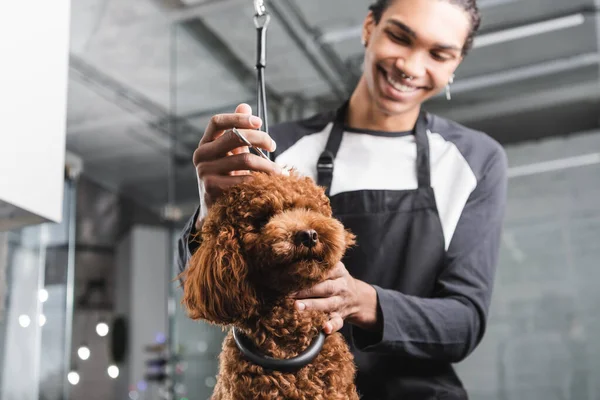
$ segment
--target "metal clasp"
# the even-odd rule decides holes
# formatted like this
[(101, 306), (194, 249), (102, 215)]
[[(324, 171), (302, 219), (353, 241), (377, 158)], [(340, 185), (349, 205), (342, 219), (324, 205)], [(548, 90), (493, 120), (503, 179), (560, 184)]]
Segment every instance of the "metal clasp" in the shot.
[(261, 29), (266, 28), (270, 20), (270, 16), (267, 12), (264, 4), (264, 0), (254, 0), (254, 7), (256, 13), (254, 17), (254, 22), (257, 29)]
[(264, 0), (254, 0), (254, 6), (256, 13), (257, 16), (261, 16), (266, 13), (266, 8), (264, 4)]

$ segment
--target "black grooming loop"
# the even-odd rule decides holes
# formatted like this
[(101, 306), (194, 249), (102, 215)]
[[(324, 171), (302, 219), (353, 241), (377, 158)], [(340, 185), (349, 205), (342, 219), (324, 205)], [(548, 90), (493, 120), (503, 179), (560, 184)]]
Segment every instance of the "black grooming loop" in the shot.
[(233, 338), (238, 348), (248, 360), (266, 369), (287, 372), (293, 372), (307, 365), (314, 360), (321, 350), (325, 341), (325, 333), (321, 332), (305, 350), (295, 357), (287, 359), (278, 359), (267, 356), (258, 352), (256, 348), (248, 338), (234, 327), (233, 330)]

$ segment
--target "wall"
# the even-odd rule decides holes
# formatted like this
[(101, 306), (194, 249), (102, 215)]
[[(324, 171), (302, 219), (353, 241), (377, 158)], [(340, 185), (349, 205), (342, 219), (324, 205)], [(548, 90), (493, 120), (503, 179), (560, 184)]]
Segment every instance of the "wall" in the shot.
[(1, 229), (11, 229), (45, 220), (60, 222), (62, 218), (62, 203), (64, 171), (68, 64), (69, 52), (70, 1), (66, 0), (53, 1), (34, 0), (25, 2), (17, 1), (2, 2), (0, 8), (0, 52), (2, 56), (2, 72), (0, 76), (0, 116), (3, 133), (0, 137), (0, 203), (4, 211), (0, 223)]
[[(71, 389), (71, 400), (99, 400), (112, 399), (116, 389), (123, 396), (127, 396), (129, 384), (127, 367), (121, 366), (119, 378), (115, 381), (108, 376), (107, 367), (113, 363), (110, 351), (112, 336), (100, 337), (95, 332), (96, 323), (102, 319), (111, 325), (117, 315), (124, 314), (129, 317), (130, 328), (134, 329), (137, 324), (135, 313), (131, 315), (136, 296), (141, 296), (141, 302), (149, 296), (147, 292), (135, 290), (131, 285), (134, 275), (151, 271), (153, 265), (165, 271), (158, 284), (165, 284), (167, 259), (156, 252), (165, 252), (167, 243), (151, 235), (146, 244), (138, 238), (141, 233), (135, 227), (143, 225), (144, 232), (161, 231), (162, 222), (158, 216), (142, 206), (83, 177), (79, 183), (77, 195), (75, 270), (75, 306), (73, 324), (72, 359), (77, 366), (81, 379), (79, 384)], [(91, 350), (91, 358), (84, 362), (77, 357), (77, 349), (84, 341)], [(94, 281), (104, 283), (104, 291), (88, 291), (88, 284)], [(141, 261), (145, 256), (146, 245), (151, 262)], [(145, 318), (149, 315), (140, 310), (139, 314)], [(138, 334), (131, 329), (131, 336)], [(153, 289), (152, 296), (159, 293)], [(161, 302), (159, 297), (152, 297)]]
[(507, 148), (511, 170), (506, 221), (487, 333), (482, 343), (472, 356), (457, 367), (474, 400), (501, 400), (512, 399), (545, 400), (553, 399), (590, 400), (600, 397), (600, 384), (595, 380), (600, 374), (600, 322), (597, 310), (600, 298), (596, 283), (600, 280), (598, 239), (600, 232), (600, 131), (514, 146)]
[[(115, 293), (133, 301), (133, 296), (139, 296), (142, 303), (150, 296), (158, 303), (151, 310), (166, 318), (166, 311), (161, 313), (159, 305), (166, 309), (166, 234), (161, 232), (161, 220), (150, 211), (82, 177), (78, 182), (75, 193), (72, 185), (65, 185), (63, 220), (60, 224), (47, 223), (7, 232), (0, 232), (0, 284), (7, 284), (0, 287), (0, 318), (0, 400), (54, 400), (65, 399), (65, 390), (71, 400), (104, 400), (113, 398), (115, 382), (107, 375), (107, 368), (112, 361), (110, 352), (111, 336), (99, 337), (95, 331), (96, 323), (102, 318), (110, 325), (114, 315)], [(142, 281), (153, 265), (163, 272), (160, 278), (150, 275), (148, 279), (156, 279), (156, 284), (164, 286), (163, 294), (153, 288), (150, 294), (144, 291), (148, 284), (134, 290), (129, 286), (119, 291), (116, 287), (120, 282), (119, 277), (130, 273), (140, 275)], [(77, 369), (81, 381), (75, 387), (66, 383), (67, 364)], [(69, 215), (72, 211), (73, 192), (76, 197), (75, 241), (71, 240)], [(85, 361), (78, 359), (77, 349), (84, 341), (91, 350), (91, 357)], [(130, 240), (131, 252), (123, 257), (116, 249), (122, 239)], [(74, 287), (67, 284), (67, 273), (71, 255), (74, 262)], [(143, 224), (149, 237), (138, 239), (139, 233), (132, 233), (132, 225)], [(89, 291), (89, 282), (100, 282), (105, 285), (101, 291)], [(138, 312), (152, 323), (161, 320), (146, 311)], [(27, 315), (31, 321), (25, 328), (18, 323), (20, 315)], [(48, 292), (48, 299), (42, 303), (38, 297), (38, 291), (43, 288)], [(67, 295), (73, 291), (73, 320), (69, 318), (70, 303)], [(38, 322), (41, 315), (45, 316), (43, 326)]]
[[(130, 315), (132, 307), (132, 297), (130, 291), (132, 276), (131, 260), (133, 259), (133, 240), (132, 235), (126, 235), (119, 243), (116, 249), (115, 263), (116, 267), (115, 280), (116, 284), (115, 291), (115, 300), (114, 311), (116, 315)], [(128, 367), (132, 356), (131, 346), (128, 347), (126, 364), (120, 364), (120, 375), (116, 381), (113, 390), (113, 396), (117, 398), (121, 395), (129, 392), (130, 382), (136, 382), (132, 379), (131, 368)]]
[[(40, 258), (39, 237), (42, 231), (36, 227), (29, 227), (21, 237), (12, 239), (11, 247), (8, 260), (8, 265), (19, 265), (19, 268), (10, 268), (11, 277), (8, 282), (11, 288), (10, 300), (3, 319), (2, 330), (3, 357), (1, 365), (2, 385), (0, 392), (0, 397), (4, 400), (38, 400), (39, 393), (40, 365), (40, 352), (42, 332), (42, 328), (37, 321), (39, 313), (38, 293), (40, 280), (40, 274), (44, 271), (40, 265)], [(22, 318), (28, 318), (28, 324), (21, 324)]]
[[(1, 392), (0, 399), (21, 399), (44, 400), (63, 398), (66, 380), (65, 340), (66, 336), (66, 273), (56, 275), (49, 273), (58, 262), (64, 272), (67, 268), (68, 246), (52, 247), (57, 243), (52, 243), (50, 232), (58, 232), (61, 228), (66, 229), (66, 225), (42, 224), (3, 234), (6, 244), (0, 253), (0, 257), (3, 261), (7, 287), (3, 301), (5, 308), (0, 325), (0, 357), (2, 368)], [(41, 288), (48, 294), (45, 299), (40, 298)]]
[(114, 394), (114, 398), (124, 398), (128, 393), (125, 388), (132, 388), (144, 392), (149, 399), (159, 391), (154, 384), (144, 382), (144, 376), (146, 371), (145, 362), (150, 357), (145, 351), (146, 346), (162, 342), (166, 337), (168, 328), (167, 311), (167, 300), (170, 268), (168, 247), (170, 242), (167, 230), (163, 228), (143, 226), (135, 226), (119, 245), (117, 251), (117, 265), (118, 275), (115, 310), (127, 316), (129, 328), (128, 360), (120, 366), (122, 373), (117, 381)]
[[(59, 224), (46, 223), (1, 234), (3, 243), (0, 247), (0, 265), (7, 289), (1, 298), (4, 309), (0, 321), (0, 360), (2, 367), (0, 387), (0, 399), (48, 400), (65, 399), (68, 387), (66, 376), (70, 354), (66, 347), (70, 330), (67, 295), (70, 286), (67, 280), (68, 272), (71, 266), (69, 254), (73, 254), (74, 249), (69, 244), (70, 215), (73, 208), (72, 200), (73, 184), (64, 185), (63, 221)], [(42, 290), (46, 293), (46, 297), (40, 297)]]

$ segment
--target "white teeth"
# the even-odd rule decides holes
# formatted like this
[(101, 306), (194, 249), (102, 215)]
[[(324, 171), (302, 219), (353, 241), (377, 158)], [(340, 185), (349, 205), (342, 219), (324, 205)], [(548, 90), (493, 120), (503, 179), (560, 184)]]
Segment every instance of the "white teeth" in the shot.
[(412, 92), (416, 90), (416, 88), (412, 86), (408, 86), (396, 81), (387, 74), (386, 73), (386, 78), (388, 83), (394, 87), (397, 90), (401, 92)]

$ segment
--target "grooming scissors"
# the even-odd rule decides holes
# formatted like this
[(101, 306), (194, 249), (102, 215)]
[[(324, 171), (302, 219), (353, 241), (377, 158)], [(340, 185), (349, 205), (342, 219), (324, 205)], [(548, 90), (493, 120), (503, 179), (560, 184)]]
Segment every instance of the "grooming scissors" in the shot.
[(231, 129), (233, 132), (246, 145), (250, 148), (254, 150), (260, 156), (265, 159), (270, 160), (270, 159), (262, 150), (255, 146), (244, 137), (238, 129), (234, 127), (234, 128)]

